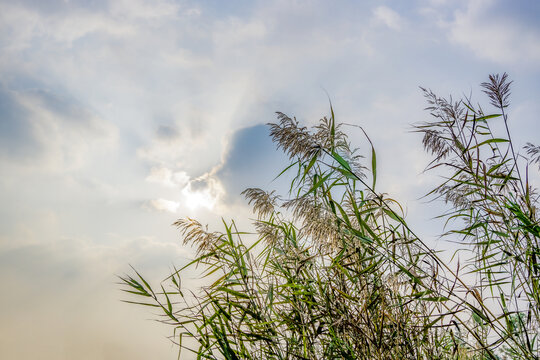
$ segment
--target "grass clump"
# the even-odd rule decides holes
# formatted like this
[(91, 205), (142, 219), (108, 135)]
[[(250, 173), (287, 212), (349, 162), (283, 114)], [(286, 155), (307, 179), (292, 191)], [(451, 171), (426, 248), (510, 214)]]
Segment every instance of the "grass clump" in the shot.
[[(540, 148), (528, 143), (523, 154), (517, 153), (511, 138), (507, 113), (511, 83), (505, 75), (492, 75), (482, 86), (496, 112), (487, 114), (467, 98), (456, 101), (439, 97), (430, 90), (423, 89), (432, 120), (414, 127), (423, 134), (423, 147), (434, 156), (428, 169), (439, 169), (444, 175), (442, 183), (428, 194), (434, 199), (444, 199), (452, 209), (441, 216), (447, 217), (446, 236), (459, 241), (468, 256), (467, 262), (458, 268), (449, 265), (408, 226), (399, 203), (377, 190), (376, 153), (366, 134), (370, 149), (366, 160), (352, 147), (342, 126), (336, 122), (333, 110), (312, 129), (301, 126), (294, 118), (278, 112), (277, 123), (269, 124), (271, 138), (289, 158), (290, 164), (285, 171), (292, 173), (290, 192), (286, 198), (260, 189), (246, 189), (244, 194), (256, 213), (255, 234), (241, 233), (234, 223), (224, 223), (224, 232), (210, 232), (196, 220), (187, 218), (174, 222), (183, 235), (185, 243), (197, 247), (197, 258), (164, 280), (157, 291), (138, 273), (121, 277), (125, 291), (138, 296), (136, 303), (157, 308), (163, 313), (163, 322), (173, 325), (180, 350), (193, 352), (201, 359), (539, 359), (538, 332), (540, 304), (538, 197), (528, 178), (529, 167), (540, 163)], [(187, 292), (181, 285), (182, 271), (198, 266), (211, 281), (198, 292)], [(195, 347), (182, 342), (187, 336), (195, 341)], [(494, 128), (503, 128), (503, 134), (495, 134)]]

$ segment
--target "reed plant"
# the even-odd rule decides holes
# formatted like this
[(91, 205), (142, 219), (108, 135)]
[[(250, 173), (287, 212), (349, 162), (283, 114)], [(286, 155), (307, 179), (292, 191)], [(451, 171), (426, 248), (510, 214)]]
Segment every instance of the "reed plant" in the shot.
[[(424, 148), (434, 157), (428, 168), (442, 174), (442, 182), (426, 195), (434, 199), (443, 199), (451, 209), (440, 216), (447, 219), (444, 234), (448, 240), (459, 242), (461, 263), (449, 266), (444, 255), (417, 236), (406, 221), (400, 203), (377, 189), (377, 161), (375, 149), (365, 133), (368, 150), (365, 157), (352, 147), (342, 125), (337, 122), (330, 104), (330, 114), (309, 130), (284, 113), (277, 113), (277, 122), (269, 124), (271, 138), (289, 158), (290, 164), (279, 176), (288, 173), (292, 178), (289, 193), (284, 195), (253, 188), (245, 190), (244, 194), (255, 213), (254, 232), (248, 234), (239, 230), (234, 222), (224, 222), (222, 232), (210, 231), (198, 221), (188, 218), (175, 222), (186, 244), (196, 246), (196, 257), (184, 267), (177, 269), (155, 289), (137, 271), (120, 277), (124, 290), (136, 297), (131, 302), (156, 308), (162, 315), (161, 321), (174, 327), (173, 340), (179, 345), (179, 355), (190, 352), (202, 359), (539, 359), (538, 330), (540, 311), (538, 196), (527, 175), (540, 165), (540, 148), (528, 143), (520, 153), (512, 141), (508, 113), (511, 83), (506, 74), (491, 76), (482, 87), (495, 111), (486, 113), (468, 97), (457, 101), (440, 97), (424, 88), (431, 120), (414, 126), (422, 134)], [(194, 268), (202, 269), (206, 284), (199, 289), (184, 289), (181, 276)]]

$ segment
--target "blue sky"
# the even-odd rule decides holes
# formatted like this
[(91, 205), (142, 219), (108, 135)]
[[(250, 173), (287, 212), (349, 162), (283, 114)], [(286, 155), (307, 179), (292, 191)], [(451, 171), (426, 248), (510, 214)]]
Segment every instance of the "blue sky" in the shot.
[[(146, 319), (153, 318), (150, 312), (121, 304), (115, 275), (127, 272), (131, 263), (157, 281), (166, 275), (171, 264), (184, 262), (190, 255), (170, 224), (179, 217), (192, 216), (212, 225), (233, 217), (245, 224), (251, 212), (238, 194), (246, 186), (276, 187), (270, 181), (285, 162), (268, 138), (263, 125), (274, 120), (274, 111), (283, 111), (309, 125), (328, 114), (328, 92), (340, 121), (364, 126), (378, 150), (379, 188), (405, 203), (413, 221), (427, 237), (436, 237), (438, 228), (427, 223), (434, 210), (417, 199), (437, 181), (433, 176), (420, 174), (428, 161), (417, 134), (410, 133), (411, 124), (428, 119), (419, 85), (430, 88), (440, 95), (470, 95), (487, 106), (478, 85), (491, 73), (508, 72), (514, 81), (510, 119), (517, 144), (540, 143), (540, 3), (534, 0), (506, 1), (487, 0), (361, 1), (222, 1), (122, 0), (71, 1), (0, 1), (0, 253), (0, 282), (3, 287), (0, 299), (0, 357), (23, 359), (121, 359), (174, 358), (175, 351), (165, 338), (170, 330)], [(367, 146), (359, 133), (351, 127), (351, 141), (361, 147)]]

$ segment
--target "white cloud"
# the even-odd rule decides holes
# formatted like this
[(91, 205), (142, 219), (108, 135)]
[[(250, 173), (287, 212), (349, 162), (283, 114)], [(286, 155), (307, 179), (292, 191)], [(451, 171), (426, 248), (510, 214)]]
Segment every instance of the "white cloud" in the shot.
[(214, 174), (215, 170), (205, 174), (195, 179), (191, 179), (185, 172), (181, 171), (174, 172), (169, 169), (164, 167), (159, 168), (153, 167), (146, 179), (147, 181), (157, 183), (167, 187), (174, 188), (181, 194), (181, 200), (179, 202), (160, 198), (160, 199), (151, 200), (148, 204), (151, 208), (161, 211), (167, 211), (176, 214), (181, 206), (185, 207), (190, 210), (195, 210), (199, 208), (205, 208), (211, 211), (217, 203), (223, 198), (225, 191), (220, 181)]
[(454, 20), (450, 23), (445, 25), (448, 29), (450, 40), (455, 43), (467, 47), (479, 58), (502, 64), (537, 64), (540, 60), (540, 33), (537, 28), (527, 27), (515, 19), (510, 18), (502, 14), (492, 15), (489, 10), (495, 3), (491, 0), (474, 0), (467, 3), (466, 11), (456, 10)]
[[(112, 16), (123, 18), (128, 18), (131, 20), (153, 20), (151, 19), (162, 20), (168, 17), (174, 17), (180, 12), (181, 8), (179, 4), (169, 0), (155, 0), (150, 2), (143, 0), (116, 0), (111, 2), (110, 3), (110, 12)], [(196, 8), (188, 9), (188, 13), (196, 15)]]
[(217, 45), (226, 49), (251, 42), (258, 42), (263, 41), (265, 36), (268, 35), (267, 25), (265, 24), (263, 19), (258, 19), (249, 21), (241, 20), (237, 18), (233, 18), (226, 21), (218, 22), (215, 30), (213, 33), (214, 40)]
[(193, 210), (200, 208), (213, 209), (216, 204), (223, 198), (225, 192), (221, 183), (217, 178), (206, 173), (203, 177), (191, 182), (182, 190), (183, 202), (186, 205), (188, 209)]
[(150, 173), (146, 179), (147, 181), (157, 183), (167, 187), (177, 187), (182, 188), (186, 186), (190, 180), (189, 176), (183, 171), (174, 172), (166, 167), (152, 167)]
[(379, 6), (373, 10), (373, 13), (377, 22), (381, 23), (387, 26), (392, 29), (397, 30), (401, 30), (403, 24), (403, 20), (401, 16), (397, 12), (390, 8), (386, 6)]
[(5, 159), (13, 165), (30, 165), (34, 168), (38, 163), (41, 169), (64, 172), (84, 166), (89, 159), (106, 151), (112, 151), (117, 145), (117, 130), (115, 126), (80, 104), (74, 99), (59, 95), (50, 91), (42, 90), (14, 91), (5, 90), (0, 93), (4, 97), (3, 102), (12, 111), (5, 113), (3, 121), (15, 130), (13, 134), (9, 133), (2, 135), (19, 137), (14, 139), (8, 139), (21, 149), (28, 148), (24, 153), (24, 157), (16, 157)]
[(176, 213), (181, 203), (170, 200), (163, 199), (159, 199), (151, 200), (149, 203), (151, 207), (157, 210), (162, 211), (167, 211), (172, 213)]
[(134, 26), (125, 20), (120, 20), (99, 12), (92, 12), (82, 9), (80, 9), (70, 12), (69, 16), (63, 13), (53, 13), (47, 16), (31, 9), (13, 4), (2, 4), (2, 10), (3, 14), (0, 20), (0, 26), (5, 31), (9, 31), (11, 38), (9, 42), (8, 49), (20, 51), (21, 49), (28, 48), (35, 45), (32, 41), (37, 37), (42, 37), (48, 41), (52, 40), (70, 45), (76, 40), (93, 33), (100, 33), (117, 37), (134, 34), (136, 30)]

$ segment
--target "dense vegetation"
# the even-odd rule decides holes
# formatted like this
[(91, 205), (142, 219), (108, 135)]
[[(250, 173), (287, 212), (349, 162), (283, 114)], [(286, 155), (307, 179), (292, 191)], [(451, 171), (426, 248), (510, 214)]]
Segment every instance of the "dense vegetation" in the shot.
[[(137, 303), (156, 307), (165, 316), (162, 320), (175, 328), (174, 340), (183, 352), (192, 351), (200, 358), (251, 359), (539, 359), (538, 329), (540, 317), (540, 226), (538, 222), (538, 196), (527, 175), (540, 165), (540, 148), (528, 143), (519, 153), (510, 136), (510, 122), (507, 113), (511, 83), (505, 75), (492, 75), (482, 88), (495, 112), (486, 113), (468, 97), (457, 101), (440, 97), (423, 88), (432, 120), (414, 127), (423, 134), (423, 146), (434, 158), (428, 167), (443, 175), (441, 184), (427, 195), (446, 201), (452, 210), (440, 216), (447, 218), (445, 233), (448, 240), (457, 241), (462, 252), (459, 264), (449, 265), (438, 251), (429, 247), (408, 225), (399, 203), (377, 190), (376, 154), (373, 145), (365, 159), (352, 148), (342, 126), (336, 122), (333, 110), (312, 129), (303, 128), (295, 119), (278, 112), (278, 122), (269, 125), (271, 138), (289, 157), (290, 165), (284, 172), (290, 173), (293, 180), (286, 198), (257, 188), (243, 191), (257, 216), (255, 234), (241, 233), (232, 222), (224, 224), (224, 232), (210, 232), (198, 222), (188, 218), (175, 223), (183, 235), (184, 243), (196, 246), (198, 255), (191, 263), (170, 275), (156, 292), (138, 272), (121, 278), (125, 291), (137, 295)], [(208, 285), (194, 292), (181, 288), (182, 273), (196, 267), (203, 269)], [(194, 346), (186, 346), (186, 336), (195, 339)]]

